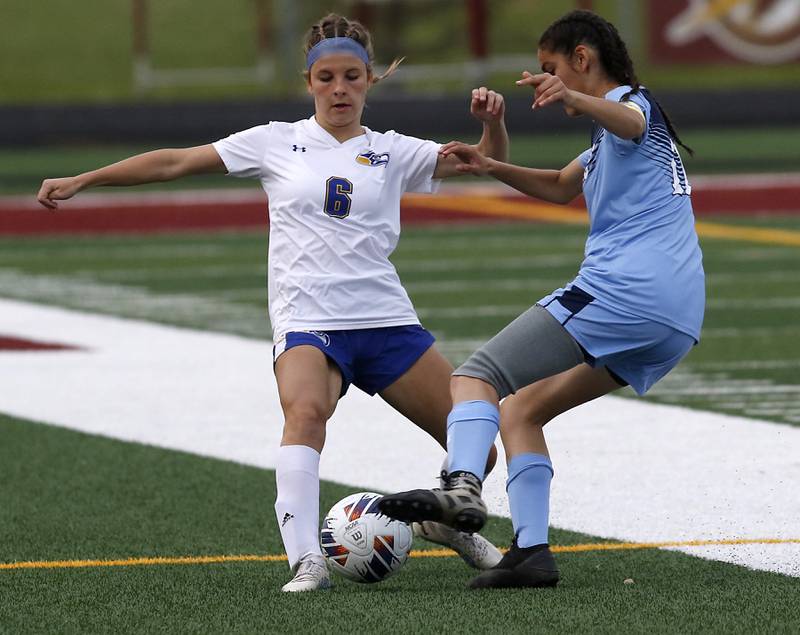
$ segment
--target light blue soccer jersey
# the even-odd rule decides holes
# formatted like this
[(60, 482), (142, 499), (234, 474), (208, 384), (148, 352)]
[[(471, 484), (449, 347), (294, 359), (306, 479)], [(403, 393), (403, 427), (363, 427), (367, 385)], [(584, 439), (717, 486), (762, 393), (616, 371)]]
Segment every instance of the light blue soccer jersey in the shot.
[[(641, 108), (647, 120), (646, 131), (640, 139), (624, 140), (599, 127), (592, 133), (592, 147), (579, 156), (584, 169), (583, 191), (590, 217), (590, 229), (583, 262), (574, 284), (604, 303), (620, 311), (666, 324), (699, 340), (705, 305), (704, 274), (690, 197), (691, 189), (676, 147), (670, 136), (660, 111), (645, 89), (631, 95), (629, 99)], [(632, 89), (628, 86), (621, 86), (609, 92), (605, 99), (619, 101)]]

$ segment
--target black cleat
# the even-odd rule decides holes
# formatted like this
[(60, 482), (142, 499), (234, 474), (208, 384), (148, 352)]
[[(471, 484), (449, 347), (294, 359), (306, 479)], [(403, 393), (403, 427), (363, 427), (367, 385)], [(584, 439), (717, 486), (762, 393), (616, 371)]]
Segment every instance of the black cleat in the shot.
[(485, 504), (481, 498), (481, 481), (473, 474), (466, 472), (455, 472), (446, 477), (442, 488), (430, 490), (418, 489), (385, 496), (379, 500), (378, 505), (380, 512), (392, 518), (409, 523), (415, 522), (436, 521), (462, 532), (471, 533), (479, 531), (487, 521), (487, 512)]
[(517, 546), (515, 538), (510, 549), (496, 566), (482, 573), (471, 580), (467, 586), (471, 589), (506, 588), (531, 588), (552, 587), (556, 586), (559, 580), (559, 572), (552, 554), (547, 544), (521, 548)]

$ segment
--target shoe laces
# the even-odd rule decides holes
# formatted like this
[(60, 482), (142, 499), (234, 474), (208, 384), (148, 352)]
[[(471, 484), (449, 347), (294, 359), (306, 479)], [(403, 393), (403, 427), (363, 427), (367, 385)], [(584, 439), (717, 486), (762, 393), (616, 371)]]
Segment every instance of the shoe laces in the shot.
[(325, 564), (313, 558), (308, 558), (300, 562), (297, 571), (292, 581), (302, 582), (308, 580), (314, 580), (322, 576), (327, 573), (327, 568)]
[(473, 495), (480, 497), (482, 489), (482, 484), (478, 477), (468, 472), (457, 472), (443, 476), (445, 486), (444, 489), (450, 490), (457, 489), (466, 489)]

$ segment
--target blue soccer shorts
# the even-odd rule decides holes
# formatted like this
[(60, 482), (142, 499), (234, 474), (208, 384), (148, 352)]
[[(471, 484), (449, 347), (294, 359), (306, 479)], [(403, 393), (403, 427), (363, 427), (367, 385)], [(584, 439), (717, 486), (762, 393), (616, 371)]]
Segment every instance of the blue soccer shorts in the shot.
[(694, 338), (667, 325), (626, 313), (599, 301), (578, 287), (571, 285), (547, 296), (537, 303), (543, 307), (560, 322), (575, 339), (584, 351), (587, 363), (594, 367), (605, 367), (618, 380), (631, 385), (638, 395), (642, 395), (673, 368), (691, 349), (696, 343)]
[(435, 338), (420, 325), (345, 330), (313, 331), (290, 331), (273, 348), (274, 362), (285, 351), (300, 345), (309, 345), (317, 348), (336, 364), (342, 375), (341, 396), (345, 394), (351, 383), (368, 394), (373, 395), (387, 388), (406, 372), (434, 343)]

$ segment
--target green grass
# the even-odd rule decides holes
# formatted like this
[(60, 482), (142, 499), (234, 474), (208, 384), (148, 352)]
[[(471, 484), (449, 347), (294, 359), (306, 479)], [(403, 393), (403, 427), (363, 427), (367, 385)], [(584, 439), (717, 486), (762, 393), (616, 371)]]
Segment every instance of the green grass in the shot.
[[(195, 327), (220, 330), (268, 339), (265, 283), (267, 238), (262, 232), (101, 237), (0, 238), (0, 295)], [(701, 238), (707, 275), (708, 304), (701, 344), (669, 375), (650, 392), (649, 400), (769, 419), (783, 423), (800, 424), (799, 384), (800, 330), (796, 318), (800, 301), (800, 279), (796, 274), (797, 248)], [(539, 298), (573, 278), (582, 256), (585, 228), (554, 225), (521, 223), (406, 228), (393, 259), (423, 321), (437, 336), (442, 349), (456, 364)], [(714, 221), (800, 231), (800, 215), (760, 218), (716, 217)]]
[[(652, 632), (792, 632), (800, 623), (800, 605), (796, 601), (796, 579), (693, 558), (676, 552), (651, 551), (563, 553), (557, 557), (564, 581), (554, 590), (473, 593), (464, 588), (472, 572), (457, 558), (412, 559), (398, 575), (376, 586), (363, 586), (339, 580), (331, 593), (287, 596), (278, 590), (289, 574), (285, 562), (0, 571), (0, 632), (266, 632), (270, 633), (377, 632)], [(0, 415), (0, 527), (0, 562), (34, 560), (282, 553), (273, 514), (274, 473), (236, 464), (81, 434)], [(485, 534), (500, 544), (507, 544), (511, 531), (509, 520), (492, 518)], [(323, 482), (320, 508), (324, 510), (352, 489)], [(594, 541), (593, 537), (554, 529), (550, 541), (562, 545)]]
[[(689, 174), (753, 172), (783, 172), (800, 170), (800, 126), (757, 129), (721, 129), (681, 130), (682, 139), (696, 151), (695, 157), (684, 156)], [(44, 178), (73, 175), (115, 162), (137, 153), (153, 150), (157, 146), (113, 146), (27, 148), (23, 149), (0, 149), (0, 194), (35, 194)], [(544, 168), (561, 168), (588, 147), (588, 133), (582, 134), (513, 135), (509, 157), (512, 163)], [(253, 183), (218, 175), (193, 176), (177, 183), (159, 184), (137, 188), (153, 190), (167, 188), (254, 187)], [(465, 141), (473, 142), (478, 140), (472, 138)]]
[[(790, 633), (800, 628), (797, 579), (659, 550), (563, 553), (557, 556), (564, 582), (555, 590), (470, 593), (464, 587), (472, 572), (457, 558), (413, 558), (399, 575), (374, 587), (339, 581), (331, 593), (287, 597), (278, 590), (289, 577), (285, 562), (0, 571), (0, 633), (53, 632), (421, 632), (649, 632)], [(96, 437), (0, 415), (0, 561), (282, 553), (273, 513), (274, 473), (223, 461)], [(269, 337), (264, 284), (267, 241), (264, 231), (133, 236), (0, 237), (0, 295), (83, 309), (264, 338)], [(799, 424), (800, 280), (796, 274), (797, 247), (702, 239), (707, 274), (709, 305), (701, 344), (645, 399), (794, 424)], [(457, 363), (536, 299), (573, 277), (581, 257), (586, 228), (530, 223), (406, 227), (394, 260), (425, 325), (435, 332), (442, 350)], [(800, 215), (762, 217), (717, 217), (713, 221), (800, 231)], [(507, 545), (512, 531), (508, 519), (492, 518), (485, 534), (499, 545)], [(322, 483), (321, 510), (354, 490), (337, 484)], [(551, 543), (562, 545), (597, 541), (591, 536), (553, 529)]]

